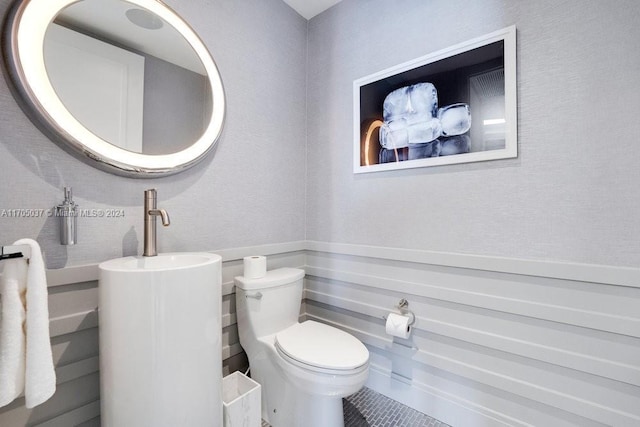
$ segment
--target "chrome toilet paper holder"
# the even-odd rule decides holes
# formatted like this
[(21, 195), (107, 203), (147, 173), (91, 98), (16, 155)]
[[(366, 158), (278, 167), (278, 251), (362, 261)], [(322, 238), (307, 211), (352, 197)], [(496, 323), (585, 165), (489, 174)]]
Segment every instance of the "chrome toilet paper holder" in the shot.
[[(407, 315), (411, 317), (411, 321), (409, 322), (408, 326), (411, 326), (415, 324), (416, 318), (414, 313), (407, 307), (409, 307), (409, 303), (407, 299), (403, 298), (402, 298), (395, 307), (397, 309), (401, 312), (402, 315)], [(385, 321), (387, 320), (387, 316), (383, 315), (382, 317)]]

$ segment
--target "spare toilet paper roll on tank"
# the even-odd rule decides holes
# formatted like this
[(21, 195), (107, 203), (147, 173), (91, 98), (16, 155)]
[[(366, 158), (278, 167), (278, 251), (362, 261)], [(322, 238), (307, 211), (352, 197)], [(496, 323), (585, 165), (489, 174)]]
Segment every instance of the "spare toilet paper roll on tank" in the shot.
[(409, 325), (411, 318), (407, 316), (395, 313), (390, 313), (387, 315), (386, 326), (386, 333), (393, 336), (405, 339), (409, 338), (411, 331), (411, 326)]
[(255, 279), (265, 277), (267, 269), (266, 256), (249, 256), (243, 258), (244, 266), (244, 271), (243, 276), (248, 279)]

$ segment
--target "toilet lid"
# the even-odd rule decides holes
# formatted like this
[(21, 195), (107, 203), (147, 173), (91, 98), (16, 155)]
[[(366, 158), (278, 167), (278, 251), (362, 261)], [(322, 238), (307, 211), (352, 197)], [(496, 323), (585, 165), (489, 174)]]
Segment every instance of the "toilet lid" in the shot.
[(358, 339), (343, 331), (327, 325), (313, 321), (307, 321), (294, 325), (276, 334), (275, 344), (284, 354), (293, 359), (304, 364), (327, 369), (338, 370), (349, 370), (361, 367), (366, 364), (369, 358), (369, 353), (365, 346)]

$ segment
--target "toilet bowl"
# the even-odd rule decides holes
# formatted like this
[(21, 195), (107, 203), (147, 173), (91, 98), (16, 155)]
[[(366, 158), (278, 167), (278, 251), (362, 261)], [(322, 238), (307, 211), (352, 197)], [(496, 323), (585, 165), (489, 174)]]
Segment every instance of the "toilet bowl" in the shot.
[(240, 342), (247, 354), (251, 369), (251, 377), (262, 385), (262, 418), (274, 427), (343, 427), (342, 398), (361, 390), (367, 379), (369, 355), (368, 350), (358, 339), (339, 329), (314, 321), (298, 322), (303, 283), (304, 271), (299, 269), (282, 268), (267, 272), (266, 277), (251, 280), (241, 276), (235, 278), (237, 317)]

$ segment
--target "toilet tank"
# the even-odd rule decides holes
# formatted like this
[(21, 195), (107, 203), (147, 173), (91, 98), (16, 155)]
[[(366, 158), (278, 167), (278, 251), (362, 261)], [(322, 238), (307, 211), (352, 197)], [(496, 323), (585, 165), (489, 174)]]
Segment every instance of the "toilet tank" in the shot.
[(298, 322), (303, 286), (304, 270), (292, 268), (281, 268), (268, 271), (264, 277), (255, 279), (249, 279), (242, 276), (235, 277), (237, 319), (241, 345), (246, 348), (250, 341), (258, 338), (278, 332)]

